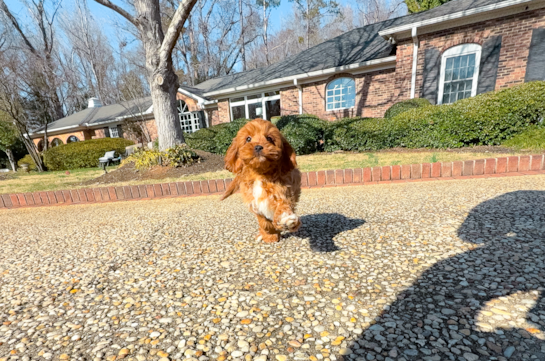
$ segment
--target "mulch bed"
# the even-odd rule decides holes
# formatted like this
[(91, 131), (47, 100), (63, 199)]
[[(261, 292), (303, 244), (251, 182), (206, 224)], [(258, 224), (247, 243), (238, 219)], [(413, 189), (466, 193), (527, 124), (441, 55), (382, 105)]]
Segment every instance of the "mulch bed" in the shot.
[(132, 163), (111, 171), (99, 177), (82, 183), (82, 185), (98, 185), (141, 180), (155, 179), (174, 178), (180, 178), (186, 175), (194, 174), (198, 174), (223, 170), (224, 168), (224, 156), (197, 150), (196, 152), (201, 158), (200, 163), (196, 163), (186, 167), (180, 167), (176, 168), (157, 166), (153, 167), (148, 170), (137, 170)]

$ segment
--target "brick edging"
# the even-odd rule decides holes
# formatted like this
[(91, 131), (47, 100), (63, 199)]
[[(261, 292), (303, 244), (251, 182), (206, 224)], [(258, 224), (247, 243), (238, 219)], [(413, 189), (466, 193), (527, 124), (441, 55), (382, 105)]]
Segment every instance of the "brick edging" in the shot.
[[(535, 155), (514, 156), (463, 161), (428, 163), (363, 168), (330, 170), (307, 172), (302, 172), (302, 188), (334, 187), (338, 186), (392, 183), (433, 180), (444, 180), (466, 178), (480, 178), (513, 175), (545, 174), (545, 154)], [(9, 194), (0, 195), (0, 209), (60, 205), (100, 203), (120, 201), (141, 200), (175, 197), (184, 197), (221, 194), (233, 180), (229, 179), (177, 182), (142, 185), (90, 188), (67, 190)]]

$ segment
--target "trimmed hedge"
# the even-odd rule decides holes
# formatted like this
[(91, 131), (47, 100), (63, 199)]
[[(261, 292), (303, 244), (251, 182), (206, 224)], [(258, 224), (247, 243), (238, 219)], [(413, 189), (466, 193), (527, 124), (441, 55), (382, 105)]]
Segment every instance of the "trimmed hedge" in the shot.
[(44, 158), (44, 162), (48, 170), (66, 170), (84, 168), (97, 167), (99, 158), (104, 156), (107, 151), (116, 151), (116, 155), (124, 154), (127, 146), (135, 144), (132, 141), (121, 138), (104, 138), (100, 139), (96, 139), (79, 142), (70, 143), (49, 149), (43, 154)]
[(322, 150), (326, 132), (328, 127), (328, 122), (320, 119), (316, 116), (304, 114), (305, 115), (297, 115), (283, 116), (273, 122), (279, 129), (298, 155), (310, 154)]
[(193, 149), (198, 149), (212, 153), (221, 154), (225, 154), (236, 134), (249, 120), (241, 118), (242, 119), (237, 119), (232, 122), (220, 124), (209, 128), (205, 128), (193, 133), (183, 135), (185, 136), (186, 144)]
[(18, 161), (17, 160), (17, 164), (20, 168), (22, 164), (28, 164), (29, 166), (29, 170), (31, 170), (31, 171), (36, 169), (36, 166), (34, 161), (30, 155), (31, 154), (26, 154), (25, 156)]
[(432, 104), (427, 99), (423, 98), (413, 98), (415, 99), (410, 99), (398, 102), (390, 107), (385, 113), (384, 118), (390, 119), (411, 109), (424, 107)]

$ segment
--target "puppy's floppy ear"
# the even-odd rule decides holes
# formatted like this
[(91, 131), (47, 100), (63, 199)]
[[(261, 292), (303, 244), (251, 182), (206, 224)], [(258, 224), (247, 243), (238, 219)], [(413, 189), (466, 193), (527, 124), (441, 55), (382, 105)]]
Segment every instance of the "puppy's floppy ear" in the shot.
[(225, 168), (231, 172), (237, 174), (242, 170), (243, 163), (238, 157), (238, 140), (235, 136), (231, 145), (228, 149), (225, 156), (224, 160), (225, 164)]
[(282, 153), (281, 164), (282, 173), (284, 174), (288, 173), (297, 167), (296, 154), (294, 150), (287, 140), (282, 136), (282, 149), (283, 149)]

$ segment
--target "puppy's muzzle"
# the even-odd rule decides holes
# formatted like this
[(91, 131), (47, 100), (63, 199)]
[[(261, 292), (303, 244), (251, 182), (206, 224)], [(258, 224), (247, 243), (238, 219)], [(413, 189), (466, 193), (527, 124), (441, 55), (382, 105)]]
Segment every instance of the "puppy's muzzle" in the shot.
[(256, 155), (260, 155), (261, 151), (263, 150), (263, 146), (259, 145), (256, 145), (254, 148), (254, 152)]

